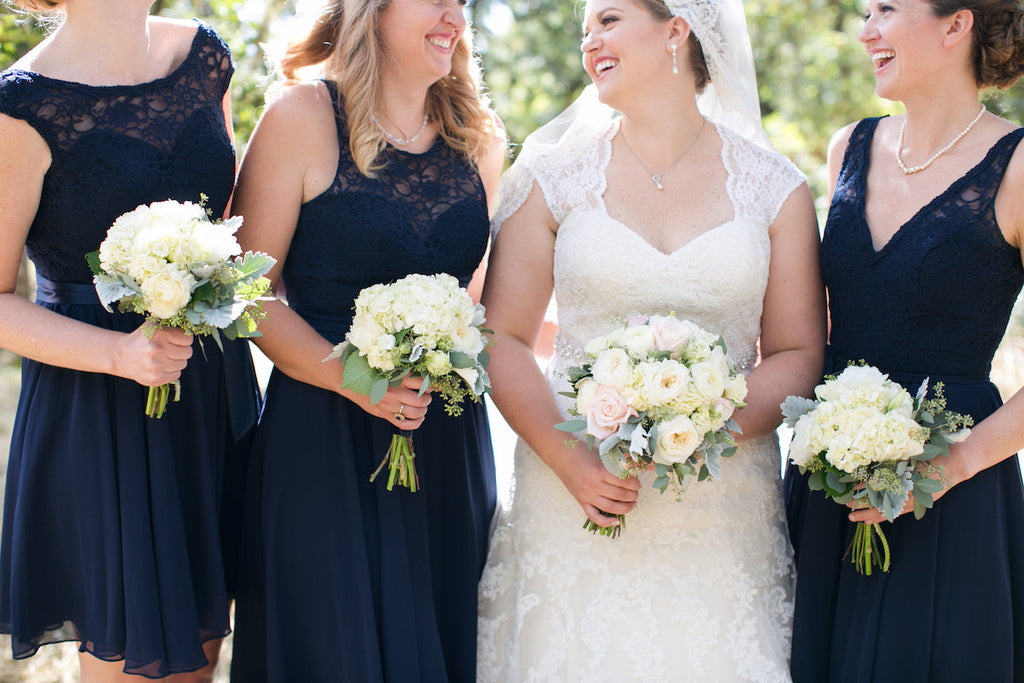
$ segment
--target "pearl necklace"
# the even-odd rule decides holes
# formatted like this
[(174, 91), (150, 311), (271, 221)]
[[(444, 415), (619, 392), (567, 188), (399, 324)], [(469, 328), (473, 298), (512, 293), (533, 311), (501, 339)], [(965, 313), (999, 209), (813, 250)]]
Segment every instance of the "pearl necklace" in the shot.
[(406, 146), (415, 142), (423, 134), (428, 123), (428, 114), (425, 112), (423, 116), (423, 120), (420, 130), (408, 138), (403, 138), (393, 135), (381, 124), (376, 115), (372, 115), (372, 121), (384, 136), (392, 143), (397, 146)]
[(673, 168), (686, 154), (695, 145), (701, 134), (706, 123), (706, 118), (702, 118), (702, 122), (698, 131), (694, 137), (690, 142), (674, 160), (660, 172), (653, 172), (632, 148), (625, 137), (625, 133), (620, 130), (622, 134), (622, 140), (627, 149), (650, 176), (651, 181), (656, 185), (658, 191), (662, 191), (664, 187), (661, 182), (663, 175)]
[(906, 116), (902, 123), (898, 139), (896, 151), (896, 161), (901, 171), (907, 176), (918, 173), (926, 169), (939, 157), (947, 152), (969, 132), (975, 125), (986, 111), (985, 105), (982, 105), (980, 111), (968, 125), (946, 145), (921, 165), (912, 167), (907, 167), (902, 160), (902, 153), (906, 121)]

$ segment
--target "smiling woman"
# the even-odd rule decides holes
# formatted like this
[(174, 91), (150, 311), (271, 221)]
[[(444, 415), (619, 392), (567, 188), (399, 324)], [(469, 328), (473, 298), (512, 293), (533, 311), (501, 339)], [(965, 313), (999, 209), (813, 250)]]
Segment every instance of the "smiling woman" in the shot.
[[(238, 681), (472, 681), (475, 667), (476, 593), (495, 496), (494, 466), (484, 405), (467, 405), (460, 416), (450, 416), (409, 376), (377, 401), (344, 388), (343, 364), (322, 362), (350, 328), (353, 302), (361, 289), (410, 275), (446, 272), (468, 285), (489, 242), (488, 207), (505, 154), (498, 120), (483, 103), (462, 5), (455, 0), (336, 0), (327, 4), (308, 36), (289, 47), (280, 67), (287, 80), (275, 93), (251, 139), (237, 182), (234, 209), (246, 219), (238, 238), (245, 248), (271, 252), (279, 264), (269, 275), (288, 302), (269, 302), (258, 346), (274, 363), (258, 433), (254, 470), (246, 505), (254, 524), (244, 551), (238, 598), (232, 678)], [(370, 483), (370, 475), (399, 429), (413, 434), (420, 491), (387, 491), (387, 476)], [(299, 81), (294, 76), (303, 67), (318, 67), (322, 80)]]

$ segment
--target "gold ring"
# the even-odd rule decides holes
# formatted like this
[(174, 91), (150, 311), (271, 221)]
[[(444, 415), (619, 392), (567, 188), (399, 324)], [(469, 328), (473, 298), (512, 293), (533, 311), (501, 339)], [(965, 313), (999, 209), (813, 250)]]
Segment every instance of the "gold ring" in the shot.
[(395, 413), (393, 417), (395, 421), (403, 421), (407, 418), (403, 414), (404, 409), (406, 404), (400, 404), (399, 410)]

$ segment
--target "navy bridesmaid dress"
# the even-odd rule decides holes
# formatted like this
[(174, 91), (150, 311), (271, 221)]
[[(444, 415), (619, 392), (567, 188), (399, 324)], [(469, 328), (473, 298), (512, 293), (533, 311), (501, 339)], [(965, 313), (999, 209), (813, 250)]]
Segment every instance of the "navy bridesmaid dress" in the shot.
[[(239, 683), (262, 681), (356, 682), (474, 681), (477, 614), (477, 584), (485, 561), (489, 526), (496, 500), (494, 465), (484, 404), (466, 403), (463, 415), (450, 418), (436, 400), (413, 438), (421, 490), (386, 489), (386, 475), (371, 483), (368, 479), (387, 451), (395, 427), (335, 393), (306, 385), (274, 369), (257, 433), (250, 502), (259, 525), (243, 547), (231, 678)], [(489, 230), (485, 193), (477, 170), (439, 139), (428, 152), (413, 155), (388, 146), (384, 153), (385, 167), (374, 180), (360, 174), (352, 160), (335, 84), (326, 82), (336, 107), (339, 160), (335, 180), (327, 190), (302, 206), (282, 275), (290, 306), (332, 344), (342, 340), (350, 325), (354, 298), (363, 287), (413, 274), (450, 273), (466, 285), (485, 253)]]
[[(791, 466), (786, 478), (788, 514), (798, 570), (792, 670), (796, 683), (906, 683), (983, 681), (993, 683), (1024, 680), (1024, 497), (1017, 455), (952, 488), (920, 521), (908, 514), (883, 525), (892, 551), (890, 572), (859, 576), (845, 556), (854, 529), (845, 508), (808, 489), (804, 478)], [(851, 361), (866, 360), (914, 392), (924, 378), (944, 383), (948, 408), (983, 420), (1002, 404), (989, 376), (992, 361), (1024, 279), (1020, 251), (1005, 241), (995, 220), (994, 201), (1006, 167), (1024, 132), (1018, 128), (997, 142), (982, 161), (912, 217), (880, 250), (875, 251), (865, 218), (865, 193), (871, 141), (879, 119), (862, 120), (851, 136), (824, 231), (821, 260), (829, 297), (831, 329), (825, 373), (838, 373)]]
[[(246, 456), (243, 441), (257, 417), (258, 395), (247, 342), (226, 343), (223, 355), (212, 341), (198, 348), (180, 378), (181, 401), (170, 404), (161, 420), (148, 419), (144, 413), (147, 388), (132, 381), (104, 374), (80, 372), (23, 359), (20, 400), (11, 442), (0, 553), (0, 632), (11, 633), (14, 658), (28, 657), (46, 643), (79, 640), (81, 649), (105, 660), (124, 660), (124, 671), (154, 678), (198, 669), (208, 664), (201, 644), (229, 633), (228, 592), (233, 567), (224, 562), (236, 540), (221, 532), (237, 519), (221, 507)], [(62, 81), (19, 70), (0, 72), (0, 113), (29, 122), (48, 145), (53, 160), (44, 181), (38, 210), (27, 237), (27, 251), (37, 270), (38, 304), (65, 316), (107, 329), (130, 332), (143, 322), (139, 315), (106, 312), (98, 302), (84, 255), (98, 247), (115, 218), (141, 204), (170, 199), (198, 202), (203, 193), (214, 216), (223, 213), (232, 191), (235, 153), (225, 128), (222, 101), (233, 71), (227, 46), (209, 26), (199, 23), (188, 57), (169, 76), (140, 85), (97, 87)]]

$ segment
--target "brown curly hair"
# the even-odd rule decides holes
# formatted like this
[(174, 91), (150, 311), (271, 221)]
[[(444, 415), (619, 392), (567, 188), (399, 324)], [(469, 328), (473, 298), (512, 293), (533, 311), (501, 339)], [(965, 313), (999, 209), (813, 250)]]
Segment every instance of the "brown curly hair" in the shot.
[(928, 0), (935, 15), (945, 17), (965, 8), (974, 14), (972, 59), (976, 83), (982, 88), (993, 87), (1004, 89), (1013, 85), (1024, 73), (1024, 7), (1016, 0)]

